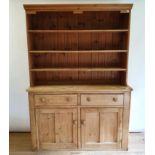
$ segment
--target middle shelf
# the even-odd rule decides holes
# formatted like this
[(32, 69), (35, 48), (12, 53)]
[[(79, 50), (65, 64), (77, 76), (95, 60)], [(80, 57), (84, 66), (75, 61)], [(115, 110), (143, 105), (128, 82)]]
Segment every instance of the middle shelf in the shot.
[(83, 52), (77, 53), (79, 52), (64, 53), (58, 52), (52, 53), (54, 52), (51, 52), (47, 53), (30, 53), (29, 56), (31, 62), (30, 69), (34, 69), (31, 71), (40, 71), (40, 69), (44, 71), (54, 71), (57, 69), (63, 70), (61, 69), (63, 68), (66, 70), (71, 70), (75, 69), (78, 70), (80, 69), (85, 71), (94, 69), (97, 70), (118, 70), (126, 68), (126, 61), (128, 53), (126, 52), (87, 52)]
[[(70, 33), (63, 32), (61, 33), (47, 33), (46, 31), (42, 33), (29, 33), (29, 39), (31, 42), (31, 44), (29, 46), (29, 51), (38, 51), (47, 50), (72, 51), (92, 50), (127, 50), (128, 48), (127, 41), (126, 41), (128, 37), (128, 33), (124, 32), (125, 31), (122, 32), (119, 30), (114, 33), (110, 31), (106, 32), (100, 32), (101, 30), (98, 32), (97, 31), (91, 32), (90, 30), (86, 30), (82, 31), (83, 30), (77, 30), (80, 32), (76, 32), (72, 30), (71, 29)], [(34, 32), (36, 31), (34, 30), (33, 30)], [(82, 32), (84, 33), (79, 33)]]
[(119, 50), (30, 50), (29, 53), (34, 54), (38, 54), (53, 53), (61, 53), (59, 54), (66, 53), (118, 53), (123, 52), (121, 53), (129, 51), (127, 50), (121, 50), (117, 49)]
[(97, 32), (128, 32), (128, 29), (97, 29), (99, 30), (95, 29), (97, 30), (93, 29), (95, 30), (91, 29), (93, 30), (28, 30), (29, 33), (79, 33), (92, 32), (90, 33)]
[(59, 71), (78, 71), (85, 72), (89, 72), (96, 71), (94, 72), (99, 71), (126, 71), (126, 68), (34, 68), (29, 70), (32, 72), (44, 72), (51, 71), (49, 72), (56, 71), (56, 72)]

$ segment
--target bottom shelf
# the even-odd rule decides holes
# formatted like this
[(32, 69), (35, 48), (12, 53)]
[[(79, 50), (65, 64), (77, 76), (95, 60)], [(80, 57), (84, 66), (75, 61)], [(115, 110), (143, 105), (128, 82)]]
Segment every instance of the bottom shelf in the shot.
[(126, 72), (120, 71), (115, 71), (97, 72), (80, 72), (77, 71), (73, 72), (33, 72), (31, 82), (32, 80), (31, 86), (51, 85), (55, 84), (59, 85), (59, 84), (63, 85), (62, 84), (70, 85), (68, 84), (98, 84), (115, 85), (125, 85), (126, 83)]

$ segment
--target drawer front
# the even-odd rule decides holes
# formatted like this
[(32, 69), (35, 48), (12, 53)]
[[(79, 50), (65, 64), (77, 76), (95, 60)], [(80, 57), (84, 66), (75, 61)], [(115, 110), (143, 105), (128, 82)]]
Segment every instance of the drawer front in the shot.
[(81, 105), (123, 105), (123, 94), (95, 94), (97, 95), (93, 94), (89, 94), (85, 95), (81, 95)]
[(77, 105), (77, 95), (35, 95), (35, 105)]

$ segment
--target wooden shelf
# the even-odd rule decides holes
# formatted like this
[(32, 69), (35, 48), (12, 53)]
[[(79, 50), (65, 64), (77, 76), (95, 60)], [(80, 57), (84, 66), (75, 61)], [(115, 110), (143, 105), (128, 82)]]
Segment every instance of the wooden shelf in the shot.
[(49, 11), (55, 12), (57, 10), (59, 12), (64, 12), (69, 11), (67, 12), (84, 11), (112, 11), (131, 10), (131, 9), (133, 5), (134, 4), (122, 4), (114, 3), (112, 4), (42, 4), (44, 5), (38, 4), (40, 5), (36, 4), (25, 4), (24, 7), (26, 11), (30, 14), (33, 14), (37, 12), (51, 12)]
[[(132, 4), (94, 4), (90, 5), (86, 4), (66, 5), (40, 5), (25, 5), (26, 13), (26, 17), (29, 66), (30, 83), (29, 94), (32, 134), (33, 139), (32, 143), (34, 149), (38, 150), (49, 149), (106, 149), (125, 150), (129, 147), (127, 145), (128, 137), (128, 124), (130, 109), (130, 100), (131, 88), (127, 87), (128, 56), (131, 9)], [(82, 119), (82, 121), (79, 129), (79, 123)], [(55, 126), (55, 121), (58, 124)], [(79, 148), (79, 142), (81, 146)]]
[(54, 85), (50, 86), (38, 86), (30, 87), (26, 90), (29, 92), (40, 92), (42, 93), (51, 92), (51, 93), (56, 91), (59, 92), (71, 92), (71, 91), (76, 93), (79, 92), (87, 92), (87, 93), (96, 91), (99, 92), (111, 92), (111, 91), (115, 92), (124, 91), (128, 91), (132, 90), (132, 88), (128, 86), (116, 85), (110, 86), (112, 85)]
[(107, 84), (111, 85), (116, 84), (126, 84), (127, 70), (128, 46), (129, 28), (129, 13), (125, 13), (106, 11), (96, 12), (88, 11), (78, 15), (71, 12), (54, 12), (49, 11), (45, 12), (40, 12), (36, 14), (30, 14), (26, 17), (28, 18), (27, 23), (28, 42), (29, 44), (28, 48), (30, 63), (30, 72), (31, 86), (43, 85), (60, 84)]
[(33, 69), (30, 69), (30, 71), (35, 72), (45, 72), (50, 71), (50, 72), (54, 71), (58, 72), (56, 71), (79, 71), (83, 72), (96, 71), (126, 71), (126, 69), (124, 68), (37, 68)]
[(105, 29), (105, 30), (103, 29), (99, 30), (101, 29), (96, 30), (92, 29), (90, 30), (86, 29), (88, 30), (28, 30), (28, 32), (33, 33), (81, 33), (90, 32), (88, 33), (97, 32), (128, 32), (128, 29)]
[(31, 50), (33, 51), (29, 51), (29, 53), (37, 54), (41, 54), (44, 53), (42, 54), (47, 53), (93, 53), (91, 52), (96, 53), (120, 53), (118, 52), (124, 53), (128, 51), (129, 50), (78, 50), (72, 51), (74, 50), (71, 51), (67, 50), (69, 51), (63, 50)]

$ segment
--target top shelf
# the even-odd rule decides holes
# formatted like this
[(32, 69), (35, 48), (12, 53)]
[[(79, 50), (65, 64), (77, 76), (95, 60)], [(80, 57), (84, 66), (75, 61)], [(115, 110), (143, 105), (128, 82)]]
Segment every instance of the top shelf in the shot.
[(78, 33), (93, 32), (128, 32), (128, 29), (108, 29), (102, 30), (104, 29), (100, 30), (96, 30), (92, 29), (93, 30), (28, 30), (28, 32), (33, 33)]
[(26, 4), (25, 3), (24, 8), (28, 14), (33, 13), (35, 13), (39, 11), (75, 11), (73, 12), (78, 11), (110, 11), (108, 10), (114, 11), (131, 10), (133, 5), (134, 4), (122, 4), (115, 3), (111, 4)]
[(59, 11), (53, 12), (38, 12), (35, 14), (28, 14), (27, 17), (28, 23), (27, 25), (29, 30), (33, 32), (78, 32), (76, 31), (83, 32), (88, 32), (92, 31), (97, 32), (95, 31), (102, 32), (111, 32), (128, 31), (129, 27), (129, 13), (122, 13), (119, 11), (104, 11), (100, 10), (102, 11), (84, 11), (83, 13), (77, 14), (74, 12), (57, 12)]

